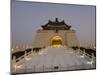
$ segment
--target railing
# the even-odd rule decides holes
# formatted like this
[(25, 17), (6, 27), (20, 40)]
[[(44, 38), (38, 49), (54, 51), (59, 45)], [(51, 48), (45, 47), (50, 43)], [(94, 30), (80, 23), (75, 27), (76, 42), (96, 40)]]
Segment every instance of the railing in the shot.
[[(12, 67), (13, 67), (14, 71), (13, 73), (18, 73), (18, 72), (21, 72), (21, 70), (22, 70), (22, 72), (43, 72), (43, 71), (56, 71), (56, 70), (59, 71), (59, 70), (64, 70), (65, 69), (66, 70), (78, 69), (79, 68), (79, 69), (82, 69), (83, 67), (86, 67), (87, 65), (80, 65), (78, 66), (76, 65), (76, 66), (67, 66), (67, 67), (63, 67), (61, 68), (61, 65), (58, 65), (58, 69), (57, 68), (54, 68), (55, 66), (51, 66), (51, 67), (46, 67), (43, 65), (43, 67), (41, 68), (41, 71), (39, 71), (39, 69), (37, 70), (36, 66), (34, 65), (32, 69), (28, 69), (27, 67), (21, 69), (20, 66), (17, 66), (17, 64), (20, 60), (24, 59), (24, 62), (23, 63), (25, 63), (25, 62), (27, 59), (26, 59), (29, 55), (34, 55), (35, 53), (33, 52), (33, 49), (31, 51), (27, 53), (26, 50), (24, 55), (16, 59), (16, 57), (14, 56), (13, 60), (12, 60)], [(82, 51), (79, 49), (74, 52), (74, 53), (76, 53), (76, 55), (79, 55), (80, 57), (87, 59), (88, 62), (87, 62), (87, 64), (95, 64), (96, 58), (95, 57), (94, 54), (90, 55), (86, 53), (85, 50)], [(90, 65), (90, 66), (87, 67), (87, 69), (92, 68), (93, 66)], [(17, 70), (17, 67), (19, 67), (19, 70)], [(73, 49), (70, 49), (74, 51)], [(65, 68), (68, 68), (68, 69)], [(57, 66), (56, 66), (57, 67)], [(48, 70), (49, 69), (49, 70)], [(20, 70), (20, 71), (19, 70)], [(29, 70), (30, 70), (30, 71)], [(32, 70), (32, 71), (31, 70)]]
[(95, 65), (96, 61), (95, 63), (96, 59), (96, 58), (92, 52), (92, 55), (89, 54), (84, 51), (86, 50), (81, 51), (83, 50), (78, 49), (77, 51), (76, 49), (76, 53), (81, 57), (86, 59), (88, 61), (93, 63), (90, 64), (94, 63)]
[(34, 52), (33, 53), (33, 49), (29, 52), (25, 51), (24, 55), (23, 55), (18, 58), (17, 59), (14, 55), (13, 60), (14, 61), (17, 63), (17, 61), (19, 61), (27, 56), (31, 54), (32, 56)]

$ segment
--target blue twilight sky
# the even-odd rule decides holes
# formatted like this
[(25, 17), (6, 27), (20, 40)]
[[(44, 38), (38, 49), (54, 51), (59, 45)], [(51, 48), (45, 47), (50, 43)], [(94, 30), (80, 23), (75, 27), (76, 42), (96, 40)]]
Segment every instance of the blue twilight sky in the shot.
[(72, 29), (76, 30), (77, 33), (76, 33), (79, 40), (81, 44), (85, 44), (88, 43), (86, 44), (94, 43), (95, 41), (95, 8), (96, 10), (95, 6), (88, 6), (78, 5), (62, 4), (56, 4), (44, 3), (30, 2), (18, 1), (12, 0), (11, 3), (11, 39), (12, 47), (15, 47), (16, 45), (20, 46), (18, 45), (32, 45), (33, 43), (33, 42), (35, 35), (37, 29), (41, 29), (41, 27), (40, 26), (45, 24), (47, 23), (49, 19), (53, 21), (54, 21), (56, 17), (59, 18), (59, 21), (64, 20), (65, 20), (66, 23), (72, 26)]

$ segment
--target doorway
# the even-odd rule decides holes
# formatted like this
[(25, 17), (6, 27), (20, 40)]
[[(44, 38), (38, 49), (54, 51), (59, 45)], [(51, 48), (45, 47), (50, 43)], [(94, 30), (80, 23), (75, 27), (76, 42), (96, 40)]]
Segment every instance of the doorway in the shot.
[(60, 36), (54, 36), (52, 39), (52, 45), (55, 46), (62, 45), (62, 40)]

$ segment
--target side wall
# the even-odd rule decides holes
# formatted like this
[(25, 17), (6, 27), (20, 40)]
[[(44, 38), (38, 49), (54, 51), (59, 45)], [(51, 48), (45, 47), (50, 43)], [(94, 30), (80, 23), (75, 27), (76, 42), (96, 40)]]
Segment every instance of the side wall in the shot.
[(73, 46), (79, 46), (79, 42), (77, 36), (76, 37), (76, 33), (73, 29), (72, 31), (67, 31), (66, 35), (67, 41), (66, 41), (68, 46), (70, 47)]

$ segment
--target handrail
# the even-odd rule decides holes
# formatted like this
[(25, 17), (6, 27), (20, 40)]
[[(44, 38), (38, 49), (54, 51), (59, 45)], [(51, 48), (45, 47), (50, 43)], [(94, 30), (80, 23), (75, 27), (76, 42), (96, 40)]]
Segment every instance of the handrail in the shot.
[(89, 54), (84, 51), (86, 50), (81, 51), (79, 48), (78, 54), (82, 54), (82, 56), (87, 58), (88, 61), (95, 63), (96, 58), (92, 52), (92, 55)]
[(24, 55), (23, 55), (20, 57), (15, 59), (16, 62), (21, 60), (21, 59), (25, 58), (25, 55), (28, 56), (26, 55), (32, 54), (32, 52), (28, 52), (27, 54), (26, 50)]
[(24, 59), (24, 55), (22, 55), (22, 56), (16, 59), (16, 62), (22, 59), (23, 57)]
[(35, 51), (31, 50), (30, 52), (25, 51), (24, 55), (23, 55), (18, 58), (14, 59), (15, 61), (16, 64), (18, 60), (19, 61), (29, 55), (33, 55), (33, 52)]

